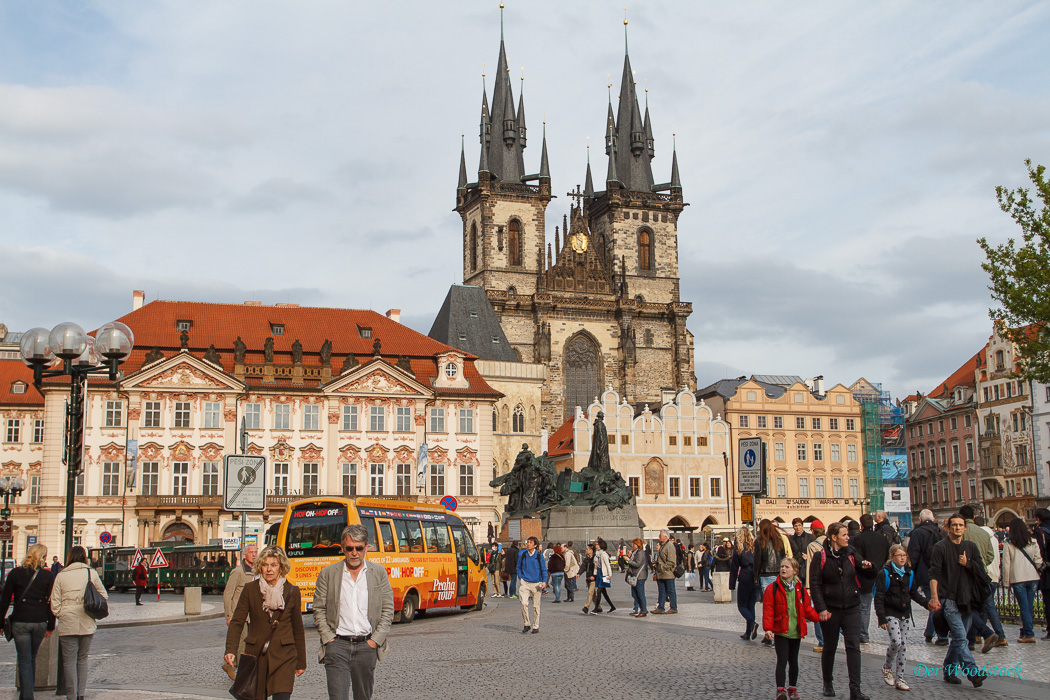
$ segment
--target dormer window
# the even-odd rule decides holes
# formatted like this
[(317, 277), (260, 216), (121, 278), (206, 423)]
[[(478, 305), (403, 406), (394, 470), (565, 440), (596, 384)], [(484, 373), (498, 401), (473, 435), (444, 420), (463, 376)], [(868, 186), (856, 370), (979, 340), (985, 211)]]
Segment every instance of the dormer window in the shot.
[(500, 342), (500, 340), (498, 336), (492, 336), (492, 343), (495, 344), (499, 344)]
[(358, 326), (359, 337), (365, 339), (372, 338), (372, 327), (366, 327)]
[(464, 333), (460, 333), (459, 336), (459, 340), (462, 341), (466, 341), (467, 339), (467, 335)]
[(192, 321), (188, 320), (176, 320), (176, 331), (181, 333), (182, 332), (189, 332), (192, 325)]
[(470, 311), (469, 314), (471, 318), (478, 318), (478, 312), (476, 311)]
[(445, 376), (449, 379), (454, 379), (458, 374), (458, 365), (453, 362), (449, 362), (445, 364), (444, 370)]
[(23, 382), (14, 382), (11, 387), (11, 394), (25, 394), (27, 390), (27, 384)]
[(270, 326), (271, 336), (283, 336), (285, 328), (284, 324), (279, 324), (271, 323)]

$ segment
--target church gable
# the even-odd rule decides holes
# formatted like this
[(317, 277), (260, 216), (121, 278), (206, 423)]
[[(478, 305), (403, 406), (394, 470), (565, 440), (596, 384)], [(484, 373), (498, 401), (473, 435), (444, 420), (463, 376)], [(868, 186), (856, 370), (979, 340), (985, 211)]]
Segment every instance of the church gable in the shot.
[(550, 292), (607, 293), (613, 293), (611, 267), (608, 263), (603, 245), (596, 244), (580, 209), (575, 207), (572, 211), (572, 220), (571, 227), (566, 233), (563, 244), (558, 238), (556, 230), (555, 242), (556, 260), (547, 273), (547, 287)]

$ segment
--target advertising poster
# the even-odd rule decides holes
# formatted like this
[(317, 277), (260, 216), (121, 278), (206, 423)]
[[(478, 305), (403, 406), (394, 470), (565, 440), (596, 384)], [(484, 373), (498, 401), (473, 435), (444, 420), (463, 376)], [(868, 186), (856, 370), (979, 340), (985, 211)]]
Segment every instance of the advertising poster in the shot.
[(137, 464), (138, 440), (128, 440), (126, 448), (126, 465), (125, 488), (133, 488), (136, 486), (137, 472)]

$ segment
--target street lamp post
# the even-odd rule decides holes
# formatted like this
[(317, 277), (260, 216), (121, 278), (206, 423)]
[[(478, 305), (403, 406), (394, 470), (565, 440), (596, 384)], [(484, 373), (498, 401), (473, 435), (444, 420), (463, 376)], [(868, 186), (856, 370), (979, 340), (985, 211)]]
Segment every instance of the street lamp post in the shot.
[[(111, 322), (101, 326), (93, 339), (76, 323), (66, 322), (57, 325), (50, 331), (43, 328), (33, 328), (25, 333), (20, 344), (21, 359), (34, 371), (34, 384), (38, 390), (44, 377), (68, 376), (71, 380), (66, 412), (64, 455), (67, 477), (64, 551), (68, 552), (73, 545), (73, 520), (77, 478), (82, 471), (84, 432), (84, 403), (88, 376), (92, 374), (105, 373), (111, 382), (117, 380), (119, 367), (130, 355), (134, 342), (133, 332), (123, 323)], [(60, 367), (48, 369), (56, 360), (62, 362)]]
[[(0, 495), (2, 495), (4, 504), (2, 509), (0, 509), (0, 520), (9, 521), (12, 512), (10, 508), (10, 499), (13, 497), (17, 498), (25, 489), (25, 481), (19, 477), (5, 477), (0, 477)], [(3, 550), (3, 554), (0, 558), (0, 582), (2, 582), (6, 575), (6, 555), (7, 551), (5, 546)]]

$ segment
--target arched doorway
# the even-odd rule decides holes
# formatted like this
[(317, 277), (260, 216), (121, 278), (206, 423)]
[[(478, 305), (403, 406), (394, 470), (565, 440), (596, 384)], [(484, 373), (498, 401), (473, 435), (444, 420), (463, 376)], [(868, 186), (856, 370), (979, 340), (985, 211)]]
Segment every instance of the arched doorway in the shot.
[(1009, 524), (1014, 518), (1019, 516), (1010, 509), (1004, 509), (997, 514), (995, 518), (995, 528), (1007, 528)]
[(667, 524), (667, 529), (672, 530), (677, 530), (696, 529), (694, 528), (690, 528), (689, 524), (682, 516), (675, 516), (669, 520)]
[(194, 544), (194, 534), (192, 528), (187, 524), (180, 521), (169, 523), (162, 535), (162, 539), (165, 543)]
[(701, 529), (705, 528), (709, 526), (714, 526), (718, 525), (717, 519), (712, 516), (709, 516), (702, 521)]
[(580, 333), (567, 340), (564, 353), (564, 375), (565, 417), (573, 416), (576, 405), (584, 409), (601, 393), (601, 373), (602, 367), (600, 347), (588, 334)]

